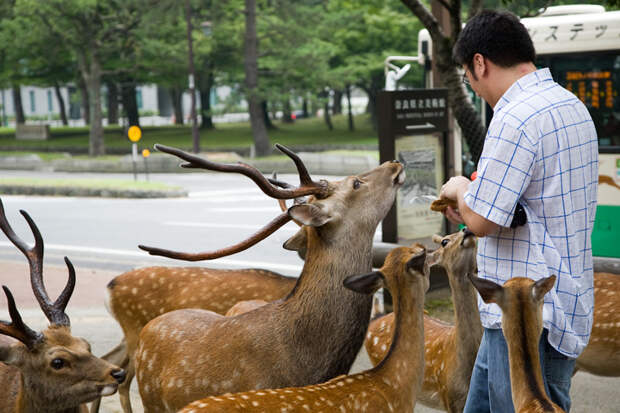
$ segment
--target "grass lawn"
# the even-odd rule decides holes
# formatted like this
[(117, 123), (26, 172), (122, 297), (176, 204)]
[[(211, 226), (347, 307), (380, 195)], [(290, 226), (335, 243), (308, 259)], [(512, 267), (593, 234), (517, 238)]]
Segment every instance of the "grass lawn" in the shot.
[[(347, 117), (343, 115), (333, 117), (334, 130), (329, 131), (322, 118), (299, 119), (294, 124), (274, 123), (277, 129), (269, 131), (269, 137), (272, 144), (279, 143), (290, 146), (317, 144), (325, 145), (360, 144), (378, 144), (377, 134), (373, 129), (368, 115), (355, 116), (355, 131), (349, 132), (347, 126)], [(67, 151), (84, 153), (88, 151), (88, 127), (61, 127), (51, 129), (51, 139), (44, 141), (15, 140), (13, 129), (0, 128), (0, 149), (4, 151), (18, 150), (26, 151), (30, 148), (38, 152), (48, 151), (53, 152)], [(253, 141), (249, 122), (242, 123), (218, 123), (215, 130), (201, 131), (201, 150), (215, 149), (249, 147)], [(192, 147), (191, 127), (187, 125), (181, 126), (144, 127), (142, 138), (139, 143), (140, 148), (151, 148), (156, 143), (188, 149)], [(130, 143), (119, 126), (105, 127), (105, 144), (108, 149), (130, 150)]]

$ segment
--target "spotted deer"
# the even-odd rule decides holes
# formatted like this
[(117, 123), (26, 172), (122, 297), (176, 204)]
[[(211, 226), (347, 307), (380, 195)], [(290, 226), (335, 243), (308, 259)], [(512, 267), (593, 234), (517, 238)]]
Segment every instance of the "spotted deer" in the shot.
[[(371, 271), (373, 234), (379, 222), (387, 214), (404, 179), (403, 166), (398, 162), (387, 162), (364, 174), (348, 177), (340, 181), (313, 181), (296, 155), (284, 148), (297, 164), (302, 185), (296, 189), (280, 189), (268, 182), (256, 169), (246, 165), (219, 165), (176, 149), (158, 146), (161, 150), (177, 155), (194, 167), (242, 173), (254, 180), (267, 195), (280, 199), (312, 195), (306, 203), (294, 205), (287, 210), (286, 216), (304, 225), (298, 234), (284, 244), (289, 247), (302, 239), (306, 249), (304, 268), (295, 286), (286, 298), (234, 317), (224, 317), (211, 312), (196, 309), (180, 310), (165, 314), (149, 322), (141, 332), (135, 362), (140, 393), (146, 411), (176, 411), (190, 402), (210, 395), (264, 388), (276, 388), (321, 383), (348, 371), (362, 344), (370, 313), (371, 297), (362, 296), (344, 288), (342, 282), (347, 275)], [(183, 257), (184, 253), (173, 253), (166, 256)], [(149, 248), (155, 254), (161, 250)], [(196, 254), (203, 257), (212, 254)]]
[(382, 268), (377, 271), (362, 275), (353, 275), (344, 280), (345, 287), (363, 294), (373, 294), (378, 288), (385, 287), (392, 292), (395, 316), (394, 335), (387, 357), (373, 369), (353, 375), (343, 375), (321, 384), (302, 387), (294, 387), (266, 390), (256, 390), (240, 393), (209, 397), (192, 403), (182, 409), (181, 413), (278, 412), (328, 411), (333, 412), (412, 412), (416, 402), (416, 397), (422, 381), (424, 362), (424, 334), (423, 311), (424, 295), (429, 286), (428, 267), (425, 263), (425, 250), (421, 245), (415, 244), (410, 247), (398, 247), (389, 253)]
[(11, 292), (7, 286), (2, 287), (7, 299), (10, 322), (0, 320), (0, 334), (15, 339), (0, 341), (0, 411), (24, 413), (67, 413), (87, 411), (85, 404), (99, 397), (113, 394), (126, 376), (122, 369), (92, 355), (89, 343), (71, 334), (70, 319), (64, 311), (75, 287), (75, 270), (69, 259), (65, 257), (69, 275), (68, 281), (56, 302), (50, 299), (43, 283), (43, 239), (36, 225), (26, 211), (21, 211), (34, 235), (35, 245), (31, 248), (17, 236), (9, 224), (0, 200), (0, 228), (13, 244), (26, 256), (30, 269), (31, 287), (42, 311), (50, 323), (49, 327), (41, 332), (34, 331), (23, 322)]
[[(439, 245), (438, 249), (428, 255), (429, 264), (442, 266), (447, 273), (454, 305), (455, 321), (454, 326), (427, 315), (424, 316), (425, 342), (425, 361), (424, 378), (418, 400), (425, 405), (450, 412), (462, 412), (467, 396), (471, 374), (482, 335), (482, 329), (477, 306), (477, 294), (468, 278), (468, 274), (473, 274), (476, 270), (476, 237), (470, 230), (464, 230), (442, 237), (435, 235), (432, 240)], [(376, 365), (385, 357), (390, 344), (394, 322), (394, 314), (390, 313), (371, 322), (366, 336), (365, 345), (371, 362)]]
[(535, 281), (522, 277), (516, 277), (509, 280), (502, 286), (491, 281), (470, 275), (471, 281), (485, 302), (498, 304), (502, 311), (502, 331), (507, 342), (512, 396), (515, 412), (520, 413), (565, 412), (561, 408), (551, 401), (545, 392), (539, 355), (539, 341), (543, 329), (542, 310), (544, 295), (553, 288), (556, 279), (555, 275)]
[(590, 339), (586, 347), (576, 361), (576, 368), (600, 376), (620, 376), (620, 298), (616, 296), (620, 294), (620, 275), (602, 272), (595, 272), (594, 277), (594, 307), (593, 322)]

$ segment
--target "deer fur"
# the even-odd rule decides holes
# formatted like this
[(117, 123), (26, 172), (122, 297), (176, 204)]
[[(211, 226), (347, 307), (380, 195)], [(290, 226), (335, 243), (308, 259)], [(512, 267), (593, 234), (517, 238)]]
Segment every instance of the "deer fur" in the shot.
[(546, 393), (543, 382), (539, 353), (539, 343), (543, 328), (542, 309), (544, 295), (555, 285), (556, 275), (536, 281), (522, 277), (516, 277), (509, 280), (502, 286), (488, 280), (470, 276), (472, 282), (485, 302), (498, 304), (502, 311), (502, 330), (507, 343), (510, 371), (511, 391), (515, 412), (520, 413), (562, 412), (565, 411), (551, 401)]
[(424, 248), (418, 244), (410, 247), (400, 247), (391, 251), (380, 270), (372, 273), (346, 278), (345, 286), (361, 293), (371, 294), (381, 287), (386, 287), (392, 292), (396, 318), (394, 337), (387, 357), (376, 368), (350, 376), (340, 376), (325, 383), (312, 386), (271, 390), (257, 390), (241, 393), (210, 397), (194, 402), (182, 409), (181, 413), (278, 412), (326, 411), (341, 412), (412, 412), (416, 402), (416, 397), (422, 381), (424, 362), (424, 338), (423, 309), (424, 295), (429, 285), (428, 265), (424, 263), (425, 255)]
[(293, 290), (284, 300), (270, 303), (253, 311), (234, 317), (225, 317), (203, 310), (179, 310), (165, 314), (149, 322), (142, 331), (136, 356), (136, 369), (141, 397), (147, 411), (176, 411), (192, 401), (211, 395), (255, 389), (300, 386), (324, 382), (348, 371), (361, 346), (369, 320), (371, 297), (362, 296), (344, 288), (342, 282), (347, 275), (371, 271), (373, 236), (377, 225), (393, 204), (396, 192), (404, 180), (403, 166), (397, 162), (387, 162), (362, 175), (348, 177), (341, 181), (328, 183), (327, 194), (321, 198), (313, 197), (306, 204), (293, 206), (288, 210), (291, 217), (304, 225), (291, 242), (304, 238), (307, 249), (303, 270)]
[[(435, 235), (432, 240), (440, 246), (426, 258), (430, 265), (441, 265), (448, 275), (455, 315), (455, 324), (451, 325), (427, 315), (424, 316), (425, 341), (425, 359), (424, 380), (417, 400), (427, 406), (452, 412), (462, 412), (466, 400), (473, 367), (483, 331), (479, 316), (477, 304), (477, 294), (467, 275), (476, 272), (476, 236), (466, 229), (443, 237)], [(395, 314), (391, 313), (371, 322), (366, 336), (365, 345), (371, 362), (376, 366), (384, 357), (390, 344)]]

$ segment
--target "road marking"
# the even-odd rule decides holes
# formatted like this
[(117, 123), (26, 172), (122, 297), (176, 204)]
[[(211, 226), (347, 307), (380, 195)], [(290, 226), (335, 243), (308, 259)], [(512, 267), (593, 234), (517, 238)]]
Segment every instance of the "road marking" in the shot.
[[(97, 255), (105, 255), (125, 257), (129, 257), (148, 258), (160, 260), (170, 263), (170, 259), (163, 257), (149, 257), (146, 252), (121, 250), (115, 249), (55, 244), (46, 244), (45, 249), (53, 251), (61, 250), (63, 253), (72, 252)], [(209, 263), (213, 263), (218, 265), (239, 267), (250, 268), (254, 267), (275, 269), (287, 271), (301, 272), (303, 265), (281, 264), (270, 262), (246, 260), (238, 260), (227, 258), (219, 258), (214, 260), (208, 260)], [(9, 242), (0, 241), (0, 247), (8, 247), (14, 250), (14, 245)], [(176, 261), (180, 263), (185, 261)]]
[[(219, 228), (240, 229), (258, 230), (264, 227), (263, 226), (253, 225), (232, 224), (224, 223), (215, 223), (193, 222), (167, 221), (162, 224), (172, 226), (193, 227)], [(287, 224), (284, 226), (277, 230), (280, 231), (285, 230), (283, 231), (295, 232), (299, 230), (299, 227), (294, 224)]]

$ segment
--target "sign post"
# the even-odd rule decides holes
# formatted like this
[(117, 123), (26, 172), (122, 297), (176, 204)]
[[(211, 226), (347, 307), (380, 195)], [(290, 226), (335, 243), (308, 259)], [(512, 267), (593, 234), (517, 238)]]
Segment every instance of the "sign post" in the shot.
[(137, 164), (136, 166), (137, 160), (137, 142), (141, 139), (142, 133), (141, 129), (137, 126), (133, 125), (128, 130), (128, 137), (132, 144), (132, 160), (134, 176), (134, 180), (138, 181), (137, 180)]
[(382, 223), (382, 241), (397, 243), (426, 242), (432, 234), (444, 232), (444, 218), (442, 214), (430, 210), (430, 204), (437, 196), (446, 174), (446, 133), (448, 129), (448, 112), (447, 89), (421, 89), (417, 90), (381, 91), (378, 96), (379, 146), (381, 162), (397, 159), (405, 166), (406, 180), (397, 194), (396, 202)]
[(145, 170), (146, 180), (149, 181), (149, 175), (148, 164), (147, 160), (150, 155), (150, 150), (148, 149), (143, 149), (142, 152), (142, 154), (144, 162)]

